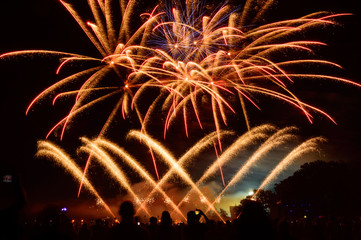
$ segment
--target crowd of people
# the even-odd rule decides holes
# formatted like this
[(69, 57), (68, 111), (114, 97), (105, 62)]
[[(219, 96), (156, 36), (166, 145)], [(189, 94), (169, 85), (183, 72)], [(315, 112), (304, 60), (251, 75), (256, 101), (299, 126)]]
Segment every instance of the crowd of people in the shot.
[(148, 222), (142, 223), (134, 216), (135, 212), (133, 203), (128, 201), (122, 202), (119, 209), (120, 221), (115, 221), (108, 219), (100, 219), (90, 222), (85, 221), (77, 222), (68, 218), (66, 212), (62, 212), (55, 208), (49, 208), (43, 216), (36, 222), (24, 224), (11, 232), (9, 230), (10, 235), (0, 235), (2, 239), (47, 240), (47, 239), (62, 240), (111, 240), (120, 239), (143, 240), (219, 240), (250, 239), (254, 240), (261, 239), (289, 240), (294, 239), (313, 239), (318, 240), (327, 239), (352, 239), (361, 239), (361, 220), (353, 220), (329, 218), (323, 218), (291, 220), (280, 219), (272, 220), (267, 213), (261, 203), (249, 200), (245, 203), (238, 218), (232, 221), (225, 222), (210, 220), (201, 210), (189, 211), (186, 216), (187, 221), (183, 223), (174, 223), (169, 212), (164, 211), (159, 220), (155, 217), (150, 217)]
[(4, 173), (1, 188), (0, 201), (0, 240), (18, 239), (23, 240), (113, 240), (120, 239), (143, 240), (223, 240), (246, 239), (289, 240), (293, 239), (330, 240), (361, 240), (361, 218), (337, 218), (320, 216), (303, 218), (290, 218), (282, 217), (278, 219), (271, 219), (261, 202), (248, 199), (242, 200), (240, 213), (235, 220), (223, 222), (211, 220), (199, 209), (187, 212), (185, 223), (175, 223), (167, 211), (163, 212), (160, 219), (151, 216), (147, 222), (142, 222), (136, 217), (133, 203), (128, 201), (122, 202), (119, 209), (120, 220), (112, 219), (99, 219), (95, 221), (75, 221), (69, 218), (66, 211), (62, 211), (57, 207), (48, 207), (38, 215), (34, 221), (20, 221), (19, 215), (26, 202), (24, 193), (15, 175)]

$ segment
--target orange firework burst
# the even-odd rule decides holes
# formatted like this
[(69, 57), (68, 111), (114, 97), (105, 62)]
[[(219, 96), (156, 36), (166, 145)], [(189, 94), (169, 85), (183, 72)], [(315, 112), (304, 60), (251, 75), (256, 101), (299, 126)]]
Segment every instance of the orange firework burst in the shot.
[[(63, 92), (54, 97), (54, 102), (63, 97), (75, 95), (75, 102), (67, 115), (49, 131), (48, 136), (57, 128), (62, 128), (61, 139), (67, 126), (76, 115), (88, 110), (101, 101), (111, 98), (116, 99), (113, 109), (99, 134), (103, 135), (119, 113), (125, 118), (134, 109), (144, 131), (151, 125), (149, 121), (160, 108), (165, 111), (164, 135), (177, 117), (182, 116), (184, 120), (185, 131), (188, 137), (189, 131), (188, 122), (191, 116), (195, 117), (202, 129), (202, 108), (210, 106), (215, 129), (219, 132), (223, 125), (227, 125), (228, 115), (240, 112), (244, 115), (248, 130), (250, 125), (246, 109), (246, 102), (260, 109), (255, 100), (258, 95), (265, 95), (286, 102), (299, 109), (312, 123), (312, 112), (317, 112), (334, 121), (326, 112), (302, 101), (290, 90), (289, 85), (299, 78), (334, 80), (359, 86), (359, 84), (346, 79), (327, 75), (298, 72), (287, 72), (292, 67), (308, 64), (326, 65), (336, 67), (341, 67), (333, 62), (310, 58), (276, 58), (286, 52), (301, 52), (312, 53), (313, 47), (327, 44), (317, 41), (293, 40), (296, 34), (312, 28), (334, 24), (333, 18), (348, 14), (337, 14), (329, 15), (323, 12), (314, 13), (301, 18), (265, 24), (261, 24), (262, 15), (272, 6), (273, 1), (268, 1), (259, 7), (258, 13), (251, 11), (254, 0), (247, 0), (241, 12), (234, 11), (232, 6), (225, 4), (210, 10), (205, 10), (202, 2), (195, 0), (166, 7), (162, 10), (157, 6), (150, 12), (136, 16), (137, 0), (122, 1), (118, 4), (113, 1), (104, 1), (88, 0), (89, 6), (93, 17), (93, 21), (85, 21), (71, 4), (61, 1), (64, 6), (72, 15), (100, 53), (101, 58), (69, 53), (41, 50), (12, 52), (1, 55), (0, 58), (26, 54), (51, 54), (62, 57), (57, 74), (70, 62), (99, 62), (98, 66), (85, 69), (61, 80), (39, 94), (29, 105), (27, 112), (41, 99), (56, 90), (83, 81), (81, 87)], [(155, 91), (157, 98), (145, 101), (140, 96), (147, 94), (149, 89)], [(117, 23), (116, 8), (120, 10), (122, 22)], [(116, 75), (117, 81), (108, 81)], [(137, 23), (140, 28), (133, 28)]]
[[(130, 73), (141, 70), (140, 64), (147, 58), (142, 53), (144, 44), (150, 36), (152, 23), (156, 20), (160, 13), (155, 13), (156, 7), (150, 14), (143, 14), (146, 20), (141, 23), (139, 28), (135, 29), (131, 27), (134, 10), (137, 2), (133, 0), (127, 2), (121, 0), (118, 7), (111, 1), (97, 1), (91, 0), (87, 2), (94, 17), (93, 21), (85, 21), (73, 7), (72, 5), (64, 1), (60, 1), (77, 22), (100, 53), (101, 57), (93, 57), (70, 53), (44, 50), (31, 50), (6, 53), (0, 56), (0, 58), (29, 54), (34, 55), (52, 55), (61, 57), (61, 62), (56, 72), (58, 75), (64, 67), (74, 62), (80, 62), (84, 63), (95, 62), (99, 65), (88, 68), (66, 77), (43, 91), (29, 104), (26, 114), (37, 103), (46, 96), (57, 90), (66, 87), (68, 90), (72, 84), (77, 85), (79, 81), (86, 79), (79, 88), (62, 92), (53, 98), (53, 104), (58, 100), (63, 97), (75, 96), (75, 102), (68, 115), (56, 124), (48, 133), (47, 137), (56, 129), (62, 127), (61, 140), (67, 127), (73, 117), (83, 112), (88, 110), (98, 103), (106, 99), (118, 96), (118, 100), (112, 112), (99, 135), (102, 135), (112, 121), (116, 113), (120, 111), (124, 118), (129, 112), (133, 94), (132, 90), (138, 88), (142, 83), (140, 79), (135, 78), (129, 79)], [(122, 14), (121, 23), (117, 24), (114, 15), (113, 8), (120, 7)], [(115, 84), (113, 81), (110, 86), (103, 82), (109, 83), (109, 78), (111, 73), (115, 73), (118, 78)]]
[[(250, 16), (249, 7), (253, 1), (248, 1), (241, 13), (234, 12), (232, 6), (224, 5), (218, 8), (208, 16), (204, 12), (197, 1), (188, 1), (183, 5), (174, 7), (159, 18), (160, 22), (153, 28), (155, 49), (152, 54), (160, 59), (154, 64), (149, 64), (145, 73), (137, 71), (133, 74), (144, 74), (150, 78), (146, 85), (160, 84), (164, 89), (148, 110), (142, 127), (147, 126), (156, 105), (160, 103), (163, 109), (167, 111), (164, 127), (164, 137), (167, 130), (177, 116), (183, 116), (185, 129), (188, 137), (188, 127), (189, 116), (193, 113), (202, 129), (202, 108), (210, 106), (213, 117), (214, 126), (218, 133), (222, 127), (222, 123), (227, 126), (227, 115), (234, 114), (239, 110), (235, 108), (234, 100), (238, 98), (248, 129), (250, 129), (245, 103), (250, 103), (260, 110), (254, 98), (261, 94), (286, 102), (301, 110), (312, 124), (312, 112), (317, 112), (334, 121), (326, 112), (302, 101), (288, 88), (297, 79), (315, 79), (334, 80), (359, 86), (360, 84), (341, 78), (328, 75), (299, 72), (290, 74), (287, 69), (307, 64), (324, 65), (341, 68), (337, 64), (323, 60), (308, 58), (313, 48), (327, 44), (318, 41), (290, 40), (296, 34), (312, 28), (334, 24), (333, 18), (349, 14), (336, 14), (330, 15), (324, 12), (314, 13), (301, 18), (264, 24), (260, 24), (260, 14), (264, 13), (271, 5), (273, 1), (268, 1), (254, 17)], [(307, 58), (276, 58), (284, 52), (300, 55), (301, 51), (307, 54)]]
[[(93, 57), (77, 54), (43, 50), (32, 50), (6, 53), (0, 56), (0, 59), (27, 54), (43, 54), (60, 56), (61, 61), (57, 73), (72, 62), (93, 63), (99, 64), (68, 76), (41, 92), (30, 104), (27, 111), (46, 96), (58, 90), (67, 89), (71, 86), (75, 88), (61, 92), (53, 98), (53, 103), (62, 97), (74, 96), (75, 101), (68, 114), (49, 131), (47, 137), (57, 129), (61, 129), (61, 140), (67, 127), (76, 116), (91, 109), (99, 103), (107, 99), (115, 99), (115, 103), (99, 133), (99, 138), (103, 138), (106, 132), (120, 114), (124, 118), (134, 111), (144, 134), (150, 128), (152, 119), (161, 119), (158, 114), (159, 110), (164, 114), (164, 137), (175, 119), (183, 118), (185, 132), (188, 137), (190, 119), (195, 118), (202, 129), (204, 120), (211, 121), (218, 136), (218, 146), (221, 151), (221, 130), (228, 122), (229, 115), (240, 113), (244, 116), (247, 127), (251, 129), (246, 108), (247, 103), (260, 109), (256, 101), (260, 94), (277, 99), (299, 109), (311, 123), (314, 113), (319, 113), (334, 122), (331, 116), (322, 110), (302, 101), (289, 87), (297, 79), (314, 79), (333, 80), (357, 86), (361, 85), (343, 78), (319, 73), (291, 71), (303, 65), (324, 65), (330, 67), (341, 67), (335, 63), (310, 57), (315, 47), (327, 45), (323, 42), (297, 39), (298, 34), (314, 28), (335, 24), (334, 18), (350, 14), (330, 14), (323, 12), (314, 13), (301, 18), (264, 24), (261, 16), (274, 4), (272, 0), (261, 3), (256, 14), (252, 9), (257, 0), (246, 0), (243, 11), (235, 11), (231, 5), (223, 4), (213, 9), (205, 8), (200, 0), (190, 0), (163, 8), (157, 6), (147, 13), (138, 15), (137, 0), (122, 0), (118, 1), (104, 0), (88, 0), (93, 19), (89, 21), (84, 20), (71, 4), (61, 1), (63, 5), (74, 18), (97, 49), (101, 57)], [(90, 162), (91, 153), (84, 170), (83, 183)], [(211, 116), (201, 116), (206, 110)], [(153, 157), (157, 178), (160, 179)], [(120, 9), (120, 17), (115, 9)], [(82, 84), (79, 89), (78, 85), (80, 80)], [(149, 91), (153, 97), (148, 97)]]

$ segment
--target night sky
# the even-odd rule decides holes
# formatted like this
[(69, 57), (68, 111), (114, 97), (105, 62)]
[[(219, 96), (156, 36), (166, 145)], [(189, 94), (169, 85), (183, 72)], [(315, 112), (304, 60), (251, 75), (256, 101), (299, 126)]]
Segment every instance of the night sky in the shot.
[[(86, 194), (81, 195), (80, 199), (76, 198), (78, 186), (62, 169), (43, 159), (34, 158), (37, 140), (43, 139), (51, 127), (64, 116), (71, 105), (70, 101), (60, 102), (53, 108), (50, 101), (39, 104), (25, 117), (25, 111), (28, 105), (38, 93), (61, 78), (54, 74), (59, 62), (56, 58), (35, 56), (0, 61), (0, 68), (2, 84), (1, 105), (2, 166), (10, 166), (19, 174), (27, 193), (30, 206), (38, 206), (50, 202), (56, 203), (70, 200), (80, 202), (88, 198)], [(301, 99), (327, 112), (336, 120), (337, 126), (323, 116), (315, 114), (314, 123), (310, 124), (304, 116), (287, 105), (274, 101), (261, 104), (262, 112), (252, 108), (250, 112), (252, 125), (256, 126), (266, 122), (282, 127), (293, 125), (300, 128), (299, 135), (306, 139), (315, 136), (325, 136), (329, 141), (322, 146), (322, 153), (319, 157), (324, 160), (349, 161), (358, 161), (361, 153), (360, 137), (361, 133), (361, 88), (354, 87), (328, 81), (311, 81), (307, 83), (297, 83), (292, 87)], [(55, 50), (94, 56), (99, 56), (96, 50), (71, 16), (57, 0), (16, 1), (8, 0), (1, 4), (1, 38), (0, 53), (18, 50), (38, 49)], [(355, 15), (339, 18), (339, 26), (323, 29), (318, 34), (312, 33), (319, 39), (326, 42), (329, 46), (316, 49), (323, 59), (335, 62), (343, 66), (343, 70), (335, 70), (333, 74), (361, 83), (359, 67), (361, 56), (361, 47), (358, 35), (361, 28), (361, 13), (356, 0), (333, 1), (326, 0), (308, 1), (293, 0), (295, 1), (280, 0), (268, 17), (272, 20), (296, 18), (312, 12), (323, 10), (339, 13), (351, 13)], [(101, 125), (101, 119), (97, 122), (99, 113), (90, 113), (86, 117), (92, 124), (81, 121), (65, 138), (63, 144), (74, 152), (78, 134), (90, 133), (88, 137), (94, 137), (96, 130), (92, 127)], [(203, 132), (196, 130), (189, 140), (177, 128), (170, 131), (166, 146), (179, 155), (201, 136)], [(119, 131), (121, 136), (128, 129), (137, 125), (133, 123), (122, 122)], [(246, 129), (235, 124), (236, 128), (240, 133)], [(102, 186), (103, 189), (114, 189), (114, 186)], [(127, 146), (131, 148), (136, 144), (130, 141)], [(52, 140), (57, 141), (53, 135)]]

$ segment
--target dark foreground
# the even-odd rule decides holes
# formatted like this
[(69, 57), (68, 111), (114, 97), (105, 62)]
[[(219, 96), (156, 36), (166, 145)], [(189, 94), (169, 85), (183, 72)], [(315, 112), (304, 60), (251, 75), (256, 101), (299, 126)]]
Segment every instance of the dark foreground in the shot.
[(71, 220), (61, 209), (53, 208), (49, 209), (35, 220), (27, 222), (19, 223), (2, 212), (0, 239), (22, 239), (26, 240), (39, 239), (89, 240), (112, 239), (127, 239), (136, 240), (140, 239), (159, 240), (200, 240), (205, 239), (210, 240), (217, 239), (221, 240), (244, 239), (313, 239), (317, 240), (330, 239), (361, 239), (361, 218), (349, 218), (341, 217), (337, 218), (320, 216), (312, 218), (278, 219), (271, 219), (258, 202), (250, 201), (245, 205), (237, 219), (225, 222), (209, 220), (201, 210), (187, 212), (187, 222), (174, 224), (168, 212), (164, 211), (160, 219), (151, 217), (147, 223), (138, 222), (134, 214), (133, 204), (129, 202), (122, 203), (119, 211), (120, 221), (113, 219), (100, 219), (93, 221), (79, 221)]

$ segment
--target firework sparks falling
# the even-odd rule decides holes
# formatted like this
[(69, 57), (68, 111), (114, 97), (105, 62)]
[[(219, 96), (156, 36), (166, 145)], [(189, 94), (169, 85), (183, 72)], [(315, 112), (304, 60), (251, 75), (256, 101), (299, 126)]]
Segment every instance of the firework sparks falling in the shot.
[(263, 189), (275, 180), (276, 177), (289, 166), (291, 165), (293, 161), (305, 153), (318, 150), (317, 146), (319, 142), (323, 142), (327, 140), (321, 137), (317, 137), (308, 140), (304, 142), (298, 146), (283, 159), (271, 172), (267, 177), (261, 184), (257, 191), (254, 194), (252, 198), (255, 198), (259, 192), (259, 189)]
[(177, 161), (172, 155), (172, 154), (165, 149), (162, 145), (153, 139), (146, 135), (141, 136), (139, 132), (132, 131), (130, 134), (133, 134), (139, 138), (142, 138), (146, 143), (149, 146), (157, 153), (161, 156), (161, 158), (169, 167), (174, 168), (178, 176), (182, 178), (184, 182), (188, 184), (198, 193), (203, 200), (204, 198), (204, 203), (213, 210), (222, 221), (224, 221), (222, 217), (219, 214), (214, 207), (202, 192), (195, 184), (192, 179), (190, 175), (181, 167)]
[(217, 201), (219, 201), (222, 196), (229, 187), (231, 187), (241, 180), (245, 175), (249, 173), (250, 168), (256, 164), (263, 156), (273, 149), (281, 145), (286, 143), (295, 138), (295, 135), (291, 133), (297, 129), (293, 127), (288, 127), (278, 131), (266, 140), (255, 152), (247, 161), (238, 171), (227, 185), (222, 191), (216, 198), (212, 204), (214, 205)]
[[(85, 138), (81, 139), (90, 147), (86, 146), (81, 148), (81, 150), (85, 151), (92, 155), (101, 163), (105, 170), (107, 172), (130, 193), (137, 203), (141, 202), (137, 195), (133, 190), (129, 181), (125, 174), (114, 162), (108, 154), (103, 151), (97, 146), (89, 140)], [(143, 209), (146, 213), (149, 217), (150, 215), (148, 211), (144, 206)]]
[[(165, 208), (170, 207), (174, 210), (171, 214), (175, 214), (181, 218), (185, 219), (184, 212), (179, 209), (181, 205), (195, 204), (190, 199), (197, 199), (199, 203), (218, 215), (219, 219), (223, 220), (216, 210), (214, 204), (221, 204), (222, 196), (226, 196), (226, 190), (233, 186), (242, 184), (241, 180), (246, 174), (250, 174), (250, 169), (258, 164), (272, 150), (295, 140), (295, 127), (287, 127), (279, 130), (271, 125), (261, 125), (239, 137), (214, 160), (198, 180), (191, 179), (191, 169), (188, 165), (191, 160), (198, 157), (200, 153), (206, 149), (211, 150), (218, 133), (214, 132), (202, 139), (177, 160), (165, 147), (149, 136), (141, 134), (140, 131), (133, 131), (129, 133), (129, 137), (137, 139), (142, 138), (144, 146), (151, 146), (157, 156), (167, 163), (168, 169), (159, 181), (155, 180), (142, 165), (127, 152), (112, 142), (102, 139), (90, 140), (86, 138), (82, 138), (83, 144), (79, 150), (87, 152), (93, 152), (94, 159), (100, 163), (106, 173), (128, 192), (137, 205), (139, 210), (143, 210), (149, 215), (153, 214), (148, 206), (155, 204), (160, 196)], [(219, 163), (226, 166), (228, 162), (238, 161), (237, 156), (249, 146), (257, 144), (261, 143), (247, 161), (242, 164), (236, 163), (241, 166), (235, 174), (231, 176), (229, 181), (225, 187), (213, 193), (214, 197), (205, 194), (199, 189), (206, 184), (207, 179), (214, 175), (219, 168)], [(306, 153), (318, 150), (318, 143), (323, 142), (323, 138), (318, 137), (307, 140), (296, 147), (272, 169), (260, 186), (262, 188), (269, 184), (297, 158)], [(62, 150), (47, 141), (39, 141), (39, 150), (38, 155), (52, 158), (63, 167), (69, 171), (77, 181), (81, 181), (82, 173), (80, 169)], [(171, 184), (170, 176), (179, 176), (182, 182), (189, 186), (182, 197), (175, 197), (167, 188), (166, 184)], [(135, 174), (141, 176), (149, 188), (138, 191), (133, 190), (134, 182), (129, 177)], [(83, 184), (99, 199), (103, 201), (86, 177)], [(125, 165), (133, 169), (132, 173), (122, 171)], [(232, 134), (228, 132), (221, 133), (229, 138)], [(118, 157), (124, 163), (120, 165)], [(181, 195), (182, 190), (177, 193)], [(153, 194), (157, 192), (161, 195)]]
[[(187, 167), (194, 158), (203, 150), (210, 146), (215, 140), (217, 136), (215, 133), (211, 133), (199, 141), (190, 148), (177, 162), (180, 167), (183, 168)], [(173, 165), (169, 170), (158, 182), (155, 188), (148, 194), (147, 198), (149, 198), (155, 193), (157, 189), (163, 187), (169, 180), (177, 171), (176, 166)], [(128, 137), (142, 138), (144, 137), (141, 133), (136, 131), (133, 131), (129, 133)], [(226, 135), (231, 135), (231, 133), (225, 131), (221, 133), (221, 136)], [(178, 204), (177, 209), (179, 206)]]
[[(266, 1), (257, 14), (252, 13), (253, 0), (247, 0), (242, 12), (238, 13), (229, 5), (221, 5), (213, 11), (204, 11), (199, 1), (188, 1), (163, 9), (156, 7), (136, 20), (140, 28), (135, 28), (134, 18), (137, 1), (120, 1), (122, 23), (118, 24), (111, 5), (115, 1), (104, 1), (88, 0), (89, 6), (93, 17), (91, 21), (84, 20), (71, 4), (61, 1), (63, 5), (74, 18), (99, 52), (100, 56), (94, 57), (71, 53), (41, 50), (13, 52), (1, 55), (0, 59), (22, 55), (52, 55), (62, 60), (56, 72), (60, 74), (74, 63), (93, 66), (64, 78), (39, 94), (30, 104), (26, 112), (47, 96), (64, 89), (70, 89), (55, 95), (53, 105), (60, 99), (73, 96), (75, 101), (68, 114), (49, 131), (47, 136), (61, 129), (60, 140), (64, 135), (68, 127), (77, 116), (92, 109), (101, 102), (110, 99), (115, 99), (115, 104), (98, 135), (99, 139), (103, 138), (118, 116), (126, 118), (133, 110), (141, 126), (141, 134), (148, 144), (156, 148), (158, 155), (162, 155), (170, 170), (163, 176), (159, 176), (155, 160), (154, 165), (158, 182), (145, 178), (151, 175), (140, 168), (137, 172), (146, 172), (143, 176), (154, 188), (156, 192), (161, 192), (162, 183), (175, 173), (183, 176), (183, 180), (192, 186), (191, 191), (196, 191), (201, 199), (212, 208), (208, 198), (200, 194), (199, 185), (218, 169), (222, 172), (222, 166), (234, 153), (227, 149), (223, 152), (221, 141), (224, 126), (229, 125), (229, 115), (243, 113), (247, 128), (251, 131), (251, 124), (247, 112), (248, 104), (260, 109), (258, 96), (263, 95), (283, 101), (300, 110), (311, 123), (314, 111), (334, 121), (332, 117), (323, 111), (302, 101), (289, 87), (293, 82), (305, 79), (332, 80), (357, 86), (361, 85), (343, 78), (317, 73), (292, 72), (288, 70), (309, 64), (340, 68), (336, 63), (310, 57), (314, 49), (327, 44), (323, 42), (297, 39), (297, 35), (309, 29), (334, 24), (334, 18), (347, 15), (341, 14), (314, 13), (302, 18), (282, 21), (266, 24), (261, 23), (262, 15), (274, 2)], [(178, 118), (183, 118), (185, 132), (188, 137), (193, 130), (189, 124), (195, 119), (201, 129), (205, 128), (204, 122), (211, 120), (218, 140), (219, 151), (214, 140), (204, 146), (214, 145), (219, 158), (195, 184), (185, 169), (187, 162), (181, 158), (177, 163), (165, 148), (148, 138), (148, 129), (152, 129), (152, 122), (160, 111), (164, 117), (163, 137)], [(78, 167), (60, 150), (42, 143), (38, 154), (51, 156), (65, 168), (71, 169), (72, 175), (89, 189), (99, 199), (99, 195), (88, 181), (86, 176), (91, 157), (90, 156), (80, 179)], [(83, 150), (101, 160), (106, 169), (119, 181), (124, 181), (125, 187), (141, 206), (150, 199), (138, 197), (131, 189), (131, 185), (122, 172), (117, 170), (108, 156), (94, 146), (83, 146)], [(281, 138), (262, 146), (227, 185), (223, 177), (224, 191), (230, 186), (236, 183), (260, 157), (273, 147), (284, 142)], [(313, 140), (294, 150), (266, 179), (262, 187), (268, 184), (300, 154), (317, 149)], [(285, 52), (291, 52), (300, 57), (285, 59), (276, 57)], [(150, 91), (154, 91), (151, 99), (144, 97)], [(185, 153), (196, 155), (199, 149)], [(167, 203), (174, 203), (162, 193)], [(260, 134), (260, 138), (267, 136)], [(179, 209), (172, 205), (173, 209)]]
[[(253, 144), (256, 140), (265, 139), (268, 135), (267, 133), (276, 130), (273, 126), (265, 124), (254, 128), (244, 134), (232, 143), (232, 145), (225, 150), (222, 154), (204, 173), (197, 181), (195, 185), (198, 187), (202, 184), (211, 176), (215, 173), (218, 167), (218, 164), (224, 165), (233, 158), (248, 145)], [(178, 207), (180, 207), (185, 200), (195, 189), (191, 189), (187, 195), (179, 202)]]
[[(167, 112), (164, 128), (164, 136), (178, 115), (184, 118), (185, 131), (188, 137), (188, 124), (192, 111), (200, 127), (203, 128), (202, 122), (203, 114), (201, 110), (205, 105), (210, 106), (215, 129), (218, 133), (222, 127), (222, 123), (227, 126), (227, 115), (237, 113), (234, 102), (227, 100), (230, 98), (239, 100), (248, 128), (250, 128), (245, 102), (249, 102), (257, 108), (261, 108), (254, 101), (257, 95), (265, 95), (288, 103), (301, 110), (312, 124), (312, 117), (311, 112), (317, 112), (334, 121), (327, 113), (302, 101), (289, 90), (288, 86), (301, 78), (334, 80), (361, 86), (346, 79), (320, 74), (296, 73), (287, 73), (288, 68), (305, 64), (326, 65), (336, 67), (341, 67), (334, 63), (317, 59), (290, 59), (281, 61), (271, 56), (285, 51), (298, 53), (303, 52), (311, 54), (313, 48), (327, 44), (316, 41), (289, 41), (290, 37), (310, 28), (334, 24), (333, 18), (348, 14), (328, 15), (322, 12), (311, 14), (302, 18), (261, 25), (254, 23), (258, 21), (260, 15), (256, 15), (252, 21), (253, 27), (245, 24), (245, 19), (249, 18), (250, 5), (252, 1), (248, 1), (241, 17), (240, 25), (236, 13), (227, 5), (221, 7), (208, 16), (198, 8), (197, 0), (190, 4), (186, 4), (183, 11), (175, 7), (160, 17), (161, 21), (154, 29), (157, 41), (155, 53), (162, 61), (162, 69), (155, 70), (158, 66), (150, 66), (147, 75), (152, 77), (155, 84), (159, 82), (167, 86), (149, 109), (144, 121), (144, 129), (148, 124), (148, 118), (151, 119), (152, 113), (156, 109), (153, 105), (161, 104), (163, 109)], [(261, 12), (265, 11), (273, 2), (269, 0), (263, 7)]]
[[(112, 1), (96, 1), (92, 0), (88, 1), (91, 12), (94, 18), (93, 22), (84, 20), (71, 4), (63, 1), (60, 1), (67, 10), (73, 17), (99, 52), (101, 57), (92, 57), (78, 54), (44, 50), (30, 50), (13, 52), (2, 54), (0, 58), (15, 57), (23, 55), (51, 55), (55, 57), (60, 57), (61, 63), (56, 72), (58, 75), (62, 69), (73, 63), (80, 63), (86, 66), (90, 62), (96, 62), (99, 66), (89, 68), (73, 74), (59, 81), (42, 92), (31, 102), (26, 111), (27, 114), (32, 107), (47, 96), (61, 89), (65, 88), (69, 89), (72, 85), (76, 86), (79, 82), (83, 82), (80, 88), (59, 93), (53, 99), (53, 104), (58, 100), (65, 97), (75, 96), (75, 101), (69, 113), (52, 128), (47, 135), (47, 137), (57, 129), (61, 127), (61, 132), (60, 139), (62, 139), (66, 129), (74, 117), (92, 108), (99, 103), (107, 99), (118, 97), (114, 108), (111, 112), (99, 135), (102, 136), (114, 120), (115, 115), (120, 112), (124, 119), (130, 111), (130, 104), (137, 110), (137, 104), (131, 102), (134, 94), (133, 90), (139, 87), (143, 83), (136, 77), (130, 78), (130, 74), (135, 71), (141, 70), (141, 63), (147, 58), (142, 55), (143, 48), (140, 46), (148, 41), (152, 24), (161, 13), (155, 13), (156, 7), (151, 13), (143, 14), (143, 18), (147, 18), (147, 20), (140, 24), (140, 28), (134, 29), (131, 20), (134, 14), (134, 9), (137, 1), (131, 0), (127, 3), (121, 0), (120, 6), (122, 13), (120, 27), (117, 23), (113, 14), (113, 9), (117, 8)], [(114, 77), (114, 73), (117, 77), (116, 81), (108, 81)]]
[[(324, 65), (331, 67), (341, 67), (335, 63), (318, 59), (309, 58), (315, 47), (327, 45), (321, 41), (297, 40), (297, 35), (309, 29), (335, 24), (333, 19), (347, 14), (329, 14), (322, 12), (314, 13), (301, 18), (281, 21), (265, 24), (261, 21), (262, 15), (273, 5), (273, 1), (267, 1), (259, 6), (259, 12), (255, 13), (252, 7), (256, 2), (252, 0), (246, 1), (243, 9), (236, 10), (230, 5), (224, 4), (206, 11), (202, 1), (188, 1), (176, 4), (170, 3), (164, 8), (157, 6), (151, 11), (137, 16), (137, 0), (121, 1), (118, 5), (111, 1), (92, 1), (88, 1), (93, 20), (85, 20), (70, 3), (60, 1), (76, 21), (97, 49), (101, 57), (93, 57), (77, 54), (43, 50), (13, 52), (2, 54), (0, 58), (30, 54), (46, 54), (62, 58), (57, 73), (72, 63), (80, 62), (84, 63), (93, 62), (99, 65), (73, 74), (61, 80), (39, 94), (30, 104), (27, 112), (44, 97), (62, 89), (77, 86), (79, 82), (83, 82), (80, 88), (59, 93), (53, 98), (53, 102), (65, 97), (74, 96), (75, 101), (68, 114), (51, 128), (47, 136), (61, 128), (61, 140), (68, 126), (76, 116), (92, 109), (101, 102), (110, 99), (115, 99), (115, 104), (98, 136), (103, 137), (119, 115), (125, 118), (133, 109), (145, 133), (147, 128), (152, 128), (151, 121), (160, 110), (165, 113), (164, 128), (164, 135), (177, 118), (183, 118), (186, 135), (191, 133), (189, 122), (195, 119), (200, 127), (204, 127), (203, 122), (213, 118), (214, 128), (219, 133), (221, 128), (228, 123), (228, 116), (242, 112), (248, 129), (252, 128), (247, 113), (247, 103), (259, 108), (257, 101), (262, 94), (287, 103), (297, 108), (312, 122), (312, 111), (321, 114), (333, 121), (332, 117), (325, 112), (300, 100), (288, 87), (294, 82), (303, 79), (317, 79), (332, 80), (359, 86), (360, 84), (336, 76), (298, 72), (288, 73), (289, 69), (305, 64)], [(294, 52), (298, 58), (280, 59), (274, 57), (285, 52)], [(150, 91), (154, 92), (153, 99), (141, 98)], [(212, 110), (212, 115), (205, 114), (205, 107)], [(118, 17), (115, 9), (121, 9)], [(220, 140), (218, 146), (222, 150)]]
[[(126, 163), (130, 166), (139, 174), (149, 183), (153, 186), (153, 189), (162, 194), (166, 201), (170, 202), (169, 203), (178, 214), (185, 219), (186, 219), (182, 212), (180, 212), (180, 211), (174, 203), (164, 191), (158, 185), (145, 168), (141, 166), (138, 162), (118, 146), (108, 141), (102, 140), (103, 139), (99, 139), (94, 142), (95, 143), (91, 143), (94, 147), (94, 144), (99, 145), (100, 145), (113, 152), (125, 160)], [(146, 203), (152, 202), (152, 198), (147, 197), (145, 202), (148, 202)], [(140, 208), (138, 209), (144, 209), (144, 204), (142, 203)], [(123, 180), (119, 180), (120, 184)]]
[[(50, 158), (54, 160), (55, 162), (59, 164), (67, 171), (78, 181), (82, 181), (82, 177), (83, 175), (82, 171), (71, 158), (58, 147), (48, 142), (44, 141), (38, 141), (38, 150), (37, 154), (40, 158), (40, 156)], [(115, 217), (115, 216), (109, 207), (101, 197), (94, 187), (86, 177), (83, 181), (85, 188), (89, 190), (96, 198), (97, 202), (101, 203), (104, 207), (111, 215), (111, 216)]]

